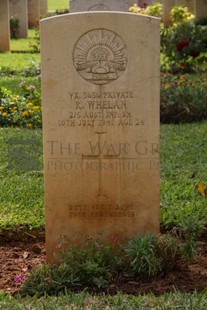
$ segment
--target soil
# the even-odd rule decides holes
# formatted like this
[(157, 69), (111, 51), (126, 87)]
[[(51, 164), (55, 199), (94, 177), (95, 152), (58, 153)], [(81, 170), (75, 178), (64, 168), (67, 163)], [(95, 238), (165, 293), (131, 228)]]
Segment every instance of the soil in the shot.
[[(175, 270), (167, 274), (162, 274), (153, 278), (143, 279), (132, 279), (128, 278), (122, 274), (120, 274), (115, 283), (111, 283), (108, 287), (104, 289), (104, 293), (114, 294), (120, 292), (137, 295), (139, 294), (152, 293), (159, 295), (168, 292), (172, 292), (177, 289), (183, 292), (190, 293), (194, 291), (200, 292), (207, 288), (207, 240), (202, 240), (201, 244), (194, 262), (187, 266), (186, 266), (179, 270)], [(0, 291), (15, 294), (19, 292), (22, 277), (30, 270), (38, 264), (45, 262), (46, 258), (45, 243), (43, 234), (34, 235), (30, 234), (31, 238), (27, 236), (26, 238), (17, 238), (14, 242), (15, 236), (0, 238)], [(90, 288), (89, 291), (98, 292), (97, 289)]]

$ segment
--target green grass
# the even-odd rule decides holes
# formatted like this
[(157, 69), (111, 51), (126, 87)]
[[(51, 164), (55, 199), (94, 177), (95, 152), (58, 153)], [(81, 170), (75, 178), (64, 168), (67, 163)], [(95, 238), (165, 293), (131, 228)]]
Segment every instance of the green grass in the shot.
[[(8, 86), (9, 89), (11, 83), (13, 86), (13, 82), (9, 83), (9, 79), (11, 78), (11, 80), (17, 78), (17, 80), (19, 80), (18, 75), (19, 75), (18, 71), (20, 71), (24, 70), (29, 67), (39, 66), (40, 62), (40, 54), (38, 53), (33, 53), (33, 49), (30, 44), (34, 43), (35, 30), (29, 30), (29, 35), (28, 39), (12, 39), (11, 42), (11, 52), (4, 53), (0, 53), (0, 71), (1, 75), (9, 75), (5, 80), (7, 80), (9, 85)], [(6, 86), (4, 81), (1, 76), (0, 82), (0, 86)], [(13, 73), (13, 76), (11, 76), (10, 73)], [(21, 51), (25, 51), (22, 54)]]
[(5, 70), (7, 67), (10, 71), (15, 70), (22, 70), (26, 67), (29, 66), (34, 62), (34, 63), (38, 64), (40, 60), (40, 56), (39, 54), (29, 53), (21, 54), (23, 53), (0, 53), (0, 70)]
[(11, 76), (9, 79), (6, 75), (5, 77), (0, 77), (0, 87), (2, 86), (12, 91), (13, 94), (19, 94), (19, 88), (18, 84), (23, 81), (24, 81), (29, 84), (37, 85), (38, 83), (37, 77), (31, 77), (15, 76)]
[[(21, 225), (41, 228), (44, 224), (43, 191), (42, 157), (41, 132), (40, 130), (15, 129), (7, 128), (5, 129), (0, 129), (0, 191), (0, 211), (1, 215), (0, 222), (0, 229), (12, 229)], [(35, 164), (34, 170), (30, 170), (32, 168), (25, 165), (30, 161), (30, 157)], [(33, 144), (30, 146), (29, 151), (25, 148), (25, 143), (29, 143), (31, 140)], [(23, 148), (14, 142), (18, 140), (23, 143)], [(38, 149), (38, 153), (34, 152)], [(29, 171), (22, 169), (30, 169)], [(21, 162), (23, 159), (23, 165)]]
[[(200, 181), (207, 182), (206, 142), (207, 122), (181, 125), (161, 125), (161, 225), (170, 228), (185, 225), (196, 227), (202, 223), (207, 221), (207, 199), (199, 195), (196, 189), (196, 184)], [(0, 130), (0, 164), (1, 170), (0, 181), (1, 185), (0, 190), (0, 211), (1, 215), (0, 224), (0, 228), (15, 228), (15, 226), (20, 224), (32, 227), (42, 227), (44, 223), (43, 194), (43, 175), (41, 171), (28, 171), (8, 170), (8, 146), (5, 141), (18, 137), (22, 139), (27, 139), (35, 137), (40, 145), (38, 157), (42, 163), (41, 130), (30, 130), (6, 128)], [(34, 146), (35, 149), (37, 142)]]
[(48, 11), (55, 11), (57, 9), (64, 9), (69, 8), (69, 0), (48, 0)]
[(12, 52), (20, 51), (29, 52), (33, 51), (32, 45), (35, 43), (35, 37), (36, 31), (33, 29), (29, 29), (28, 32), (28, 38), (22, 39), (11, 39), (11, 42), (10, 47)]
[(35, 298), (26, 298), (22, 299), (18, 297), (15, 298), (9, 295), (0, 294), (0, 309), (5, 310), (9, 309), (16, 310), (24, 310), (28, 309), (33, 310), (39, 309), (50, 310), (54, 310), (58, 309), (63, 310), (81, 310), (85, 309), (96, 310), (150, 310), (154, 309), (157, 310), (172, 310), (176, 309), (197, 310), (202, 310), (207, 308), (207, 292), (199, 293), (199, 294), (195, 292), (191, 294), (182, 293), (177, 291), (157, 297), (151, 294), (142, 296), (135, 296), (118, 294), (114, 296), (100, 295), (102, 296), (92, 296), (84, 292), (77, 294), (72, 293), (62, 294), (57, 297), (52, 297), (46, 296), (39, 299)]
[(196, 221), (207, 219), (207, 200), (199, 195), (196, 190), (196, 185), (200, 180), (207, 184), (207, 172), (206, 149), (206, 143), (207, 121), (199, 123), (180, 125), (170, 125), (162, 126), (161, 137), (161, 206), (161, 217), (162, 223), (166, 226), (171, 227), (185, 221), (193, 219)]

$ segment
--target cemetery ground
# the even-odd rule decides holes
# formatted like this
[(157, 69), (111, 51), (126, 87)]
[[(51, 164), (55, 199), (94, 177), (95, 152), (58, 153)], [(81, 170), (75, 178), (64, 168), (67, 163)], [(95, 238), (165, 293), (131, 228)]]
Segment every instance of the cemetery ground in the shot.
[[(26, 307), (30, 305), (34, 308), (47, 304), (48, 309), (55, 309), (55, 306), (65, 306), (69, 301), (74, 305), (74, 309), (93, 305), (94, 309), (103, 309), (107, 305), (111, 305), (111, 309), (136, 309), (138, 305), (144, 309), (155, 307), (159, 309), (173, 309), (173, 305), (180, 305), (180, 309), (184, 308), (188, 303), (189, 309), (202, 309), (206, 306), (207, 254), (207, 244), (205, 227), (207, 214), (206, 198), (199, 194), (196, 187), (199, 181), (207, 180), (206, 169), (206, 140), (207, 122), (202, 122), (193, 124), (175, 125), (162, 125), (161, 130), (161, 227), (163, 232), (172, 231), (179, 236), (186, 232), (195, 234), (198, 250), (195, 259), (188, 265), (165, 274), (161, 274), (154, 277), (140, 278), (130, 278), (121, 273), (117, 277), (117, 281), (113, 282), (101, 289), (89, 287), (90, 296), (82, 287), (75, 289), (75, 294), (69, 293), (60, 297), (45, 297), (40, 299), (30, 298), (20, 298), (18, 294), (24, 275), (37, 265), (44, 264), (45, 257), (44, 236), (43, 180), (42, 171), (24, 171), (13, 169), (8, 169), (8, 142), (14, 139), (35, 139), (39, 141), (37, 154), (39, 154), (40, 168), (42, 164), (41, 151), (41, 130), (33, 130), (13, 128), (2, 128), (0, 132), (0, 148), (1, 184), (0, 195), (1, 205), (0, 263), (1, 269), (0, 286), (1, 290), (0, 299), (0, 309), (17, 309), (21, 305)], [(162, 305), (165, 299), (166, 305)], [(79, 289), (83, 293), (78, 293)]]
[[(26, 92), (33, 92), (32, 102), (27, 103), (27, 110), (22, 110), (23, 128), (0, 127), (0, 215), (0, 309), (176, 309), (207, 309), (207, 240), (206, 236), (207, 202), (207, 190), (205, 184), (207, 180), (206, 145), (207, 120), (183, 124), (161, 124), (161, 180), (160, 184), (161, 194), (161, 230), (163, 234), (169, 232), (179, 240), (188, 241), (189, 254), (196, 250), (195, 258), (188, 264), (184, 264), (168, 272), (162, 272), (155, 276), (146, 277), (133, 277), (120, 271), (115, 280), (100, 288), (93, 286), (79, 286), (68, 292), (62, 292), (56, 296), (45, 295), (41, 297), (36, 296), (32, 297), (19, 295), (21, 285), (24, 283), (25, 276), (37, 266), (45, 264), (44, 225), (45, 221), (44, 214), (42, 160), (42, 131), (39, 125), (38, 112), (39, 106), (35, 100), (39, 98), (32, 86), (39, 88), (39, 53), (32, 53), (31, 44), (35, 43), (35, 32), (30, 30), (30, 44), (25, 40), (12, 41), (12, 50), (17, 53), (5, 54), (0, 54), (1, 79), (0, 84), (12, 92), (6, 94), (6, 98), (10, 98), (14, 105), (9, 107), (13, 109), (21, 96)], [(182, 75), (178, 80), (173, 80), (173, 83), (186, 86), (189, 80), (193, 89), (193, 80), (206, 81), (206, 73), (194, 75)], [(29, 143), (29, 153), (24, 153), (26, 147), (21, 148), (13, 143), (15, 140), (35, 143), (35, 150)], [(10, 121), (14, 112), (8, 110), (5, 115), (5, 124)], [(17, 85), (24, 80), (28, 87), (21, 88)], [(35, 117), (35, 121), (28, 119), (28, 115), (31, 111)], [(164, 83), (162, 87), (167, 90), (170, 84)], [(201, 94), (198, 89), (197, 100)], [(25, 159), (21, 163), (20, 158)]]

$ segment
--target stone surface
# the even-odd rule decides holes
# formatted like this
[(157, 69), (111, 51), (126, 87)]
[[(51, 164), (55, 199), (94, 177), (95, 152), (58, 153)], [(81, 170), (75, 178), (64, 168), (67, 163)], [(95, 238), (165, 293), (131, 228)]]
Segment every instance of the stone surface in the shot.
[(0, 42), (0, 50), (1, 52), (10, 51), (10, 36), (9, 17), (9, 4), (8, 0), (1, 0), (0, 3)]
[(189, 10), (190, 12), (194, 14), (195, 12), (195, 5), (196, 1), (194, 0), (175, 0), (175, 5), (177, 6), (181, 5), (186, 6)]
[(28, 2), (28, 19), (29, 27), (34, 27), (34, 28), (38, 27), (39, 23), (40, 15), (40, 0), (27, 0)]
[(175, 5), (175, 0), (164, 0), (162, 1), (163, 7), (163, 11), (162, 20), (165, 25), (168, 25), (170, 22), (170, 13), (172, 9)]
[(196, 0), (195, 3), (195, 14), (197, 18), (207, 18), (207, 0)]
[(137, 2), (139, 3), (138, 4), (142, 6), (143, 4), (148, 3), (146, 4), (151, 5), (156, 2), (160, 2), (161, 1), (154, 0), (150, 0), (144, 1), (146, 0), (141, 0)]
[(91, 11), (123, 11), (127, 12), (129, 11), (129, 7), (134, 4), (134, 0), (71, 0), (70, 3), (70, 13), (76, 12)]
[(72, 243), (78, 242), (87, 235), (96, 237), (98, 232), (102, 232), (105, 239), (111, 242), (115, 238), (132, 236), (149, 232), (159, 233), (159, 77), (160, 19), (130, 13), (102, 12), (78, 13), (45, 19), (40, 22), (41, 34), (41, 49), (44, 147), (46, 225), (47, 260), (52, 260), (52, 255), (63, 234)]
[(45, 16), (48, 12), (48, 0), (38, 0), (41, 2), (39, 3), (40, 9), (40, 16)]
[(19, 30), (17, 36), (19, 38), (27, 38), (28, 34), (28, 15), (27, 4), (27, 0), (10, 0), (9, 2), (10, 4), (9, 9), (10, 13), (10, 17), (17, 18), (19, 21)]

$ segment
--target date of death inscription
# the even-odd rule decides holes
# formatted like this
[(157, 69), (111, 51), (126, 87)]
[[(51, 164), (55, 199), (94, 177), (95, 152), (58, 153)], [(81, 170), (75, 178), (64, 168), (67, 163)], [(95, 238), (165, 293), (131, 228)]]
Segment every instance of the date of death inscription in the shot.
[(135, 98), (134, 92), (130, 91), (114, 91), (110, 92), (69, 92), (70, 111), (67, 112), (64, 119), (58, 119), (58, 127), (75, 127), (79, 126), (83, 127), (106, 126), (117, 126), (121, 127), (130, 126), (144, 126), (144, 120), (141, 115), (136, 117), (132, 111), (131, 107), (134, 103)]

